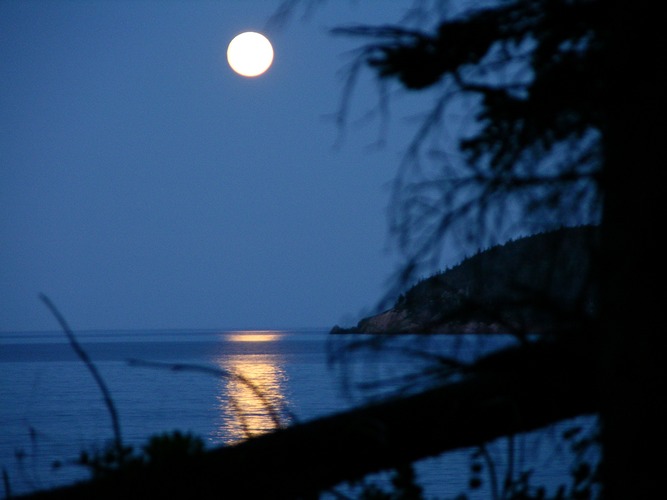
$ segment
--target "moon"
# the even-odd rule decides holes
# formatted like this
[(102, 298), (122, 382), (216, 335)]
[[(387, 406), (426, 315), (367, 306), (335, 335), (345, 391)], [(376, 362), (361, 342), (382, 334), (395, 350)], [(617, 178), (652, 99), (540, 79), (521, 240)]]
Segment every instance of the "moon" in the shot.
[(273, 62), (274, 54), (273, 48), (269, 40), (262, 34), (255, 32), (244, 32), (234, 37), (229, 44), (227, 51), (227, 59), (230, 66), (236, 73), (246, 77), (256, 77), (266, 72)]

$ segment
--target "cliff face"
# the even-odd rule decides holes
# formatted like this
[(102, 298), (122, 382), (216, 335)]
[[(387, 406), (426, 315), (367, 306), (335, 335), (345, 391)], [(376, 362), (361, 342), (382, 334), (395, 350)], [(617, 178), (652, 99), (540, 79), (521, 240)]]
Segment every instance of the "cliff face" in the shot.
[(533, 235), (490, 248), (466, 259), (457, 266), (417, 283), (398, 299), (392, 308), (379, 314), (362, 319), (354, 328), (333, 327), (332, 333), (494, 333), (504, 332), (547, 333), (557, 330), (572, 329), (583, 324), (595, 308), (596, 292), (592, 287), (592, 255), (597, 243), (597, 228), (593, 226), (582, 226)]

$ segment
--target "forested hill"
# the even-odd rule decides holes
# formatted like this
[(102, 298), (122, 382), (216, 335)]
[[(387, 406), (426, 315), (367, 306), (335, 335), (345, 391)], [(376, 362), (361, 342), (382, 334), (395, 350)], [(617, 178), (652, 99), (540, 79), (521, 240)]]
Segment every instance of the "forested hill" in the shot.
[(594, 309), (596, 300), (591, 278), (591, 255), (596, 246), (598, 231), (596, 226), (578, 226), (538, 234), (507, 242), (480, 252), (449, 269), (421, 281), (400, 296), (392, 308), (382, 313), (362, 319), (354, 328), (333, 327), (332, 333), (483, 333), (506, 332), (541, 333), (575, 328), (581, 325)]

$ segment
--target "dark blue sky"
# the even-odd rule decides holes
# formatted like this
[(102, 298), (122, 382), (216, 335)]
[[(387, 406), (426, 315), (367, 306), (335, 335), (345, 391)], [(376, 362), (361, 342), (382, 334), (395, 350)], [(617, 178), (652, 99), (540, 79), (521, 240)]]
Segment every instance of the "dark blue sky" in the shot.
[[(340, 104), (346, 53), (361, 42), (330, 36), (328, 29), (343, 24), (396, 22), (409, 2), (323, 2), (304, 20), (298, 8), (287, 25), (264, 30), (280, 1), (147, 1), (2, 1), (0, 10), (0, 330), (56, 329), (57, 324), (37, 298), (40, 291), (50, 296), (75, 328), (271, 328), (319, 326), (356, 322), (363, 309), (375, 306), (398, 259), (386, 251), (388, 187), (414, 126), (392, 114), (387, 147), (372, 148), (378, 132), (377, 120), (359, 126), (355, 120), (373, 107), (378, 91), (370, 80), (360, 84), (352, 104), (354, 115), (339, 148), (334, 147), (340, 131), (330, 117)], [(266, 74), (253, 80), (232, 73), (224, 58), (231, 37), (245, 30), (261, 30), (271, 39), (275, 52), (274, 64)]]

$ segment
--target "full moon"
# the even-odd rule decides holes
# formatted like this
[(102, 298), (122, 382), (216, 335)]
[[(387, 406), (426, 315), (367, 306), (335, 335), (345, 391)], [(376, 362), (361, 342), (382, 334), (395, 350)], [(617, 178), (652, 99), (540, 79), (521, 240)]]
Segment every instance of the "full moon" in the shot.
[(256, 32), (244, 32), (233, 38), (228, 47), (227, 52), (227, 59), (230, 66), (236, 73), (246, 77), (254, 77), (263, 74), (272, 64), (274, 53), (271, 43), (264, 35)]

